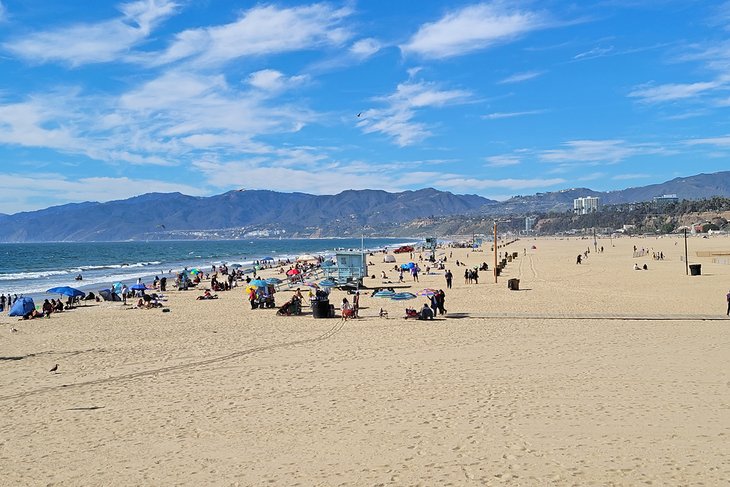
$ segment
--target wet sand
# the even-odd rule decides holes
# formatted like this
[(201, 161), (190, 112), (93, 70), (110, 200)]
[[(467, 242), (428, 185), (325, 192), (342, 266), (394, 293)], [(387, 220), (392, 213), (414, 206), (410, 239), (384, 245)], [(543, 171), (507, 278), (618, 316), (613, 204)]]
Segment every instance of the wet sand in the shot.
[[(730, 483), (730, 320), (726, 316), (725, 294), (730, 290), (730, 265), (713, 264), (711, 257), (694, 257), (698, 250), (730, 250), (730, 238), (690, 239), (690, 262), (702, 263), (702, 276), (686, 276), (681, 238), (598, 240), (606, 252), (596, 254), (592, 240), (526, 239), (506, 248), (519, 254), (495, 284), (492, 272), (480, 272), (479, 284), (465, 284), (459, 260), (470, 266), (493, 261), (492, 253), (453, 249), (447, 265), (454, 274), (454, 288), (447, 291), (442, 271), (406, 282), (414, 292), (427, 287), (445, 288), (447, 317), (429, 322), (402, 319), (405, 306), (421, 308), (426, 298), (397, 302), (362, 295), (359, 320), (277, 317), (274, 310), (250, 310), (240, 288), (210, 301), (195, 301), (200, 291), (170, 292), (167, 304), (171, 311), (129, 309), (118, 303), (95, 304), (41, 320), (23, 321), (0, 317), (0, 485), (466, 485), (720, 485)], [(375, 253), (368, 287), (383, 285), (380, 270), (393, 268)], [(648, 257), (633, 258), (632, 246), (651, 249)], [(520, 278), (520, 291), (507, 290), (507, 278)], [(590, 247), (591, 252), (582, 265), (575, 264), (576, 256)], [(338, 305), (345, 293), (334, 290), (330, 301)], [(652, 261), (651, 251), (664, 252), (665, 261)], [(649, 265), (647, 271), (633, 271), (634, 263)], [(282, 304), (292, 292), (281, 292), (276, 301)], [(388, 311), (389, 319), (377, 317), (381, 307)], [(57, 362), (59, 374), (47, 372)]]

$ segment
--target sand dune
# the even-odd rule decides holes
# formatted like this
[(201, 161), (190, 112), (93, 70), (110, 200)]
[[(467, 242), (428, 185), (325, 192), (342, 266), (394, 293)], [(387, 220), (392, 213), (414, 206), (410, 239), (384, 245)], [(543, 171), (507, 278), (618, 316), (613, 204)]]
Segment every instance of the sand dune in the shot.
[[(730, 267), (694, 254), (702, 250), (730, 250), (730, 238), (690, 239), (691, 262), (702, 263), (702, 276), (686, 277), (680, 238), (599, 240), (606, 252), (595, 254), (591, 240), (522, 239), (507, 248), (520, 254), (495, 285), (491, 273), (480, 273), (480, 284), (466, 284), (456, 258), (470, 266), (485, 261), (492, 267), (492, 254), (455, 249), (447, 265), (455, 273), (454, 288), (446, 293), (447, 318), (427, 323), (402, 319), (405, 306), (421, 307), (425, 299), (397, 302), (362, 296), (361, 319), (347, 321), (275, 316), (274, 310), (250, 310), (240, 290), (219, 294), (220, 300), (195, 301), (196, 291), (168, 293), (170, 313), (126, 308), (118, 303), (101, 303), (28, 323), (0, 317), (0, 485), (468, 485), (722, 485), (730, 482), (730, 340), (724, 295), (730, 290)], [(441, 271), (411, 283), (413, 292), (426, 287), (446, 288)], [(375, 254), (372, 275), (386, 269), (393, 282), (398, 276)], [(520, 278), (520, 291), (507, 290), (506, 279)], [(649, 249), (649, 257), (633, 258), (633, 246)], [(592, 250), (583, 265), (574, 264), (577, 254)], [(653, 261), (650, 252), (664, 252), (665, 261)], [(339, 303), (345, 293), (335, 290), (330, 301)], [(648, 271), (633, 271), (633, 263), (648, 264)], [(380, 307), (388, 310), (389, 320), (377, 317)], [(383, 284), (379, 277), (365, 282), (370, 287)], [(281, 304), (291, 293), (283, 292), (276, 300)], [(57, 362), (59, 374), (47, 372)]]

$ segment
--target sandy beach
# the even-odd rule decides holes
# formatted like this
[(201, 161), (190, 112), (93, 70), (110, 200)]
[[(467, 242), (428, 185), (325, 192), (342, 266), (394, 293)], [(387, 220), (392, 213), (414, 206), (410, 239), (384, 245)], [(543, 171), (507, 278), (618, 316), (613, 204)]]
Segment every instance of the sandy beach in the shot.
[[(730, 479), (730, 319), (725, 316), (730, 267), (696, 255), (697, 251), (730, 251), (730, 237), (690, 238), (690, 262), (702, 264), (702, 276), (686, 276), (681, 237), (600, 239), (604, 253), (595, 253), (592, 239), (521, 239), (505, 249), (519, 254), (495, 284), (492, 272), (480, 272), (479, 284), (466, 284), (458, 260), (470, 267), (486, 261), (492, 269), (493, 255), (487, 250), (445, 249), (454, 278), (453, 290), (446, 289), (442, 270), (406, 282), (413, 293), (426, 287), (446, 290), (446, 317), (427, 322), (403, 319), (405, 306), (421, 308), (426, 298), (398, 302), (362, 295), (359, 320), (314, 319), (308, 307), (304, 316), (280, 317), (271, 309), (251, 310), (240, 289), (218, 293), (220, 300), (196, 301), (202, 291), (168, 292), (168, 312), (132, 309), (117, 303), (96, 303), (44, 319), (21, 321), (1, 315), (0, 333), (0, 485), (562, 485), (728, 485)], [(397, 274), (375, 253), (367, 287), (383, 286), (381, 271), (397, 284)], [(508, 278), (520, 278), (520, 291), (507, 290)], [(346, 294), (335, 289), (330, 299), (337, 307)], [(646, 257), (633, 257), (633, 246), (649, 250)], [(588, 249), (592, 251), (580, 266), (575, 257)], [(293, 292), (280, 292), (276, 302), (281, 305)], [(665, 261), (652, 260), (651, 252), (664, 252)], [(388, 319), (377, 316), (381, 307), (388, 311)], [(634, 262), (649, 270), (633, 271)], [(401, 253), (397, 264), (410, 260)]]

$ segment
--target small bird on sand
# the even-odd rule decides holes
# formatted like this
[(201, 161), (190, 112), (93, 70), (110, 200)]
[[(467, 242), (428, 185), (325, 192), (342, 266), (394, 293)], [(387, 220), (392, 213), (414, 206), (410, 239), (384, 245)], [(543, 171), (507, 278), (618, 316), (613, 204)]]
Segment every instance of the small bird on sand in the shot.
[(10, 329), (11, 334), (12, 333), (14, 333), (18, 331), (16, 328), (12, 327)]
[(59, 366), (60, 365), (56, 364), (48, 371), (52, 373), (57, 373), (57, 371)]

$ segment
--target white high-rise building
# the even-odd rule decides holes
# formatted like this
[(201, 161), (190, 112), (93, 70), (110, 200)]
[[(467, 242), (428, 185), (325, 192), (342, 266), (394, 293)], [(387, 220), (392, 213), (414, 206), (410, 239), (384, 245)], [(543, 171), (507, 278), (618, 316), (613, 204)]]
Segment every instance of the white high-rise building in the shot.
[(588, 196), (574, 199), (574, 213), (582, 215), (591, 213), (597, 211), (599, 207), (599, 197), (594, 197)]
[(525, 218), (525, 232), (529, 232), (533, 231), (537, 218), (533, 216), (529, 216)]

